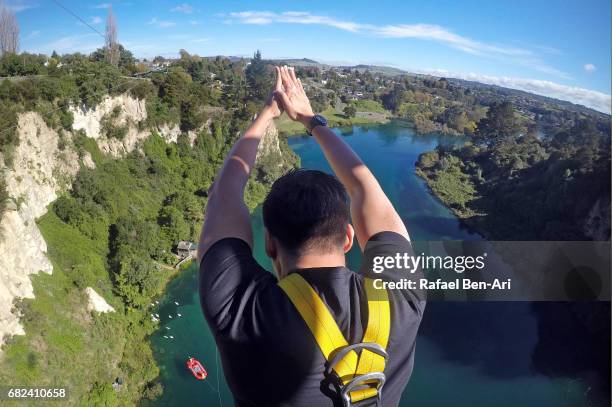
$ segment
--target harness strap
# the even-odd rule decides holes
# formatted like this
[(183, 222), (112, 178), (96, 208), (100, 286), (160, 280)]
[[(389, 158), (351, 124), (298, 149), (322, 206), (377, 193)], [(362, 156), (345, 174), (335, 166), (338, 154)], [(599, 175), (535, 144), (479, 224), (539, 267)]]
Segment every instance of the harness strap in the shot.
[[(368, 304), (368, 321), (362, 342), (367, 343), (376, 343), (384, 349), (387, 347), (390, 330), (390, 309), (387, 291), (383, 289), (378, 289), (374, 288), (373, 280), (366, 277), (365, 282), (366, 297)], [(361, 353), (357, 370), (357, 375), (373, 372), (383, 372), (385, 368), (385, 358), (382, 356), (367, 349), (363, 349)]]
[[(279, 285), (288, 296), (304, 320), (315, 339), (322, 353), (327, 361), (334, 357), (334, 353), (349, 345), (330, 312), (327, 306), (306, 280), (297, 273), (292, 273), (279, 281)], [(365, 278), (366, 295), (368, 304), (368, 321), (362, 342), (376, 343), (385, 349), (387, 345), (390, 328), (390, 313), (387, 290), (374, 289), (373, 280)], [(385, 367), (385, 358), (367, 349), (362, 349), (359, 356), (354, 350), (350, 350), (333, 368), (342, 383), (347, 385), (354, 377), (374, 372), (383, 372)], [(375, 387), (366, 387), (349, 392), (352, 403), (377, 396), (378, 392)]]

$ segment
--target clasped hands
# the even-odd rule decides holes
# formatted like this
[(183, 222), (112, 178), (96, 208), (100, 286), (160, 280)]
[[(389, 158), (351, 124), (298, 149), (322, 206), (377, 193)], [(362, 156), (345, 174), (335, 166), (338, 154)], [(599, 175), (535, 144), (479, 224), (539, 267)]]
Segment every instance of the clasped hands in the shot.
[(296, 77), (294, 69), (286, 66), (275, 66), (276, 80), (274, 88), (269, 95), (262, 113), (268, 113), (272, 119), (281, 115), (284, 110), (293, 121), (298, 121), (306, 126), (314, 114), (311, 107), (310, 102), (304, 90), (301, 80)]

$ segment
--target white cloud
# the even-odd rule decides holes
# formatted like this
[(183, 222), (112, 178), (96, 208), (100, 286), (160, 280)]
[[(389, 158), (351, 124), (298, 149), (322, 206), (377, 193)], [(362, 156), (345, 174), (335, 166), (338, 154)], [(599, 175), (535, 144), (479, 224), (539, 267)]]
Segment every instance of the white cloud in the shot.
[(160, 20), (156, 17), (153, 17), (148, 23), (149, 25), (153, 25), (158, 27), (161, 28), (166, 28), (174, 26), (176, 24), (172, 21), (162, 20)]
[(191, 20), (189, 21), (190, 25), (191, 25), (195, 26), (200, 24), (200, 22), (196, 20)]
[(324, 16), (313, 15), (308, 12), (287, 11), (287, 12), (278, 13), (263, 11), (246, 11), (242, 12), (233, 12), (229, 14), (230, 19), (225, 21), (231, 22), (236, 21), (245, 24), (250, 24), (265, 25), (277, 22), (282, 23), (307, 24), (313, 24), (329, 26), (348, 31), (355, 32), (365, 26), (355, 23), (346, 21), (338, 20)]
[(226, 23), (234, 23), (264, 25), (275, 23), (314, 24), (328, 26), (351, 32), (361, 33), (386, 38), (410, 38), (437, 42), (470, 54), (497, 59), (504, 62), (509, 62), (530, 68), (543, 73), (565, 79), (570, 79), (569, 75), (545, 63), (535, 54), (530, 50), (516, 47), (477, 41), (455, 33), (448, 29), (438, 25), (424, 24), (406, 24), (378, 26), (334, 19), (329, 17), (316, 15), (306, 12), (289, 11), (280, 13), (265, 11), (244, 11), (242, 12), (233, 12), (226, 16)]
[(101, 24), (102, 22), (102, 18), (98, 16), (93, 16), (91, 19), (91, 24), (94, 25)]
[(10, 0), (12, 1), (8, 1), (4, 2), (4, 3), (7, 8), (15, 13), (18, 13), (25, 10), (33, 8), (38, 7), (38, 4), (31, 1), (25, 0)]
[(510, 77), (503, 77), (484, 75), (473, 73), (460, 73), (443, 70), (436, 70), (432, 71), (422, 71), (436, 76), (446, 76), (500, 86), (524, 91), (567, 101), (594, 109), (604, 113), (610, 114), (612, 101), (611, 95), (579, 87), (562, 85), (550, 81), (533, 79)]
[(177, 12), (187, 14), (192, 14), (194, 10), (192, 6), (186, 3), (183, 3), (179, 5), (170, 9), (171, 12)]
[(568, 74), (546, 64), (536, 55), (531, 51), (526, 49), (486, 43), (478, 41), (456, 34), (449, 30), (437, 25), (421, 24), (413, 24), (411, 25), (390, 25), (372, 29), (375, 34), (383, 37), (400, 38), (414, 38), (439, 42), (448, 46), (474, 55), (490, 57), (528, 67), (537, 71), (550, 75), (565, 79), (571, 79)]
[(376, 28), (372, 30), (375, 34), (385, 37), (402, 38), (414, 38), (437, 41), (466, 52), (468, 53), (482, 55), (489, 53), (499, 54), (509, 56), (530, 56), (531, 52), (519, 48), (499, 46), (479, 42), (456, 34), (438, 25), (420, 24), (414, 24), (408, 25), (404, 24), (402, 25), (389, 25)]
[(588, 63), (583, 66), (583, 67), (586, 72), (591, 73), (595, 71), (597, 69), (595, 65), (590, 63)]
[(99, 4), (91, 6), (91, 8), (96, 9), (106, 9), (112, 6), (111, 5), (110, 3), (99, 3)]
[(196, 43), (200, 43), (207, 42), (211, 40), (211, 39), (206, 37), (204, 38), (197, 38), (192, 40), (192, 42)]

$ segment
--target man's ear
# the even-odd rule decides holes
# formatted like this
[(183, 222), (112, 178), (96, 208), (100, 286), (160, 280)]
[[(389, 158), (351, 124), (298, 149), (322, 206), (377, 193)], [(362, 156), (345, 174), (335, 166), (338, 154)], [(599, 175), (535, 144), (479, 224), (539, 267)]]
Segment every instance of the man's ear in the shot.
[(343, 247), (344, 253), (347, 253), (351, 248), (353, 244), (354, 240), (354, 236), (355, 234), (354, 229), (350, 223), (348, 223), (346, 227), (346, 231), (345, 242)]
[(277, 258), (278, 254), (278, 249), (275, 241), (269, 233), (267, 229), (265, 229), (265, 251), (267, 256), (274, 261)]

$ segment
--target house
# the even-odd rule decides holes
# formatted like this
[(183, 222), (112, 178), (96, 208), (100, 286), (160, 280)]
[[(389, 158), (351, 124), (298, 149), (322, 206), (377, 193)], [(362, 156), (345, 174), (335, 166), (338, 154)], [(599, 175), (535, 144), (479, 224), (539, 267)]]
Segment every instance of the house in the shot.
[(177, 255), (182, 259), (184, 259), (188, 257), (197, 257), (197, 244), (192, 242), (186, 241), (180, 241), (177, 246)]

